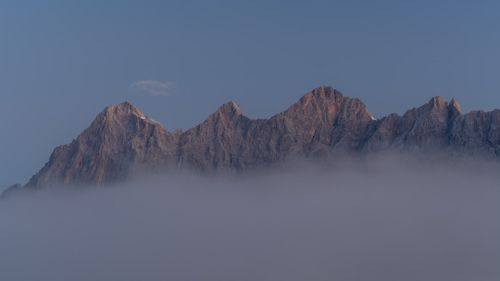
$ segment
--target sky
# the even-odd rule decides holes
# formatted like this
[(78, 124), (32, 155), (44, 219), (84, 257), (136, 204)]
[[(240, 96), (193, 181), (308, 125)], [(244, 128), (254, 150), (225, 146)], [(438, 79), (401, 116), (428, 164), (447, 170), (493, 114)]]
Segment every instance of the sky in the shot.
[(187, 129), (197, 124), (224, 102), (234, 100), (247, 116), (254, 118), (268, 117), (285, 109), (308, 91), (321, 85), (332, 85), (346, 95), (362, 98), (376, 118), (392, 112), (402, 113), (409, 108), (423, 104), (433, 96), (440, 95), (448, 99), (457, 98), (465, 111), (500, 108), (500, 31), (500, 2), (495, 1), (182, 1), (0, 1), (0, 182), (0, 187), (26, 181), (47, 161), (53, 147), (69, 142), (78, 135), (105, 106), (128, 100), (147, 114), (163, 123), (167, 129)]

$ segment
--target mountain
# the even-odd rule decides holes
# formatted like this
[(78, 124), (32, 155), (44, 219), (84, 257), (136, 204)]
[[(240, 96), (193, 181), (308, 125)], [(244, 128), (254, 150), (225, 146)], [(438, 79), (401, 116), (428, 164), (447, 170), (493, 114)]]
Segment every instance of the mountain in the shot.
[(138, 167), (150, 168), (167, 167), (171, 164), (175, 166), (177, 136), (166, 131), (160, 123), (148, 117), (128, 102), (108, 107), (98, 115), (88, 128), (69, 144), (57, 147), (51, 155), (48, 163), (34, 176), (30, 180), (26, 186), (38, 187), (50, 184), (96, 184), (116, 181), (126, 177)]
[[(462, 114), (460, 104), (453, 98), (449, 103), (441, 97), (434, 97), (426, 104), (409, 110), (401, 116), (393, 113), (376, 121), (363, 102), (356, 98), (347, 97), (332, 87), (322, 86), (306, 94), (297, 102), (284, 111), (268, 119), (251, 119), (245, 116), (237, 104), (231, 101), (224, 104), (199, 125), (184, 132), (179, 131), (169, 132), (159, 123), (143, 113), (128, 102), (108, 107), (96, 117), (89, 127), (70, 143), (56, 148), (43, 168), (31, 178), (24, 188), (38, 188), (54, 184), (71, 185), (89, 184), (98, 185), (121, 181), (143, 171), (175, 171), (181, 169), (192, 169), (205, 172), (229, 171), (234, 172), (270, 165), (296, 158), (332, 158), (334, 154), (355, 155), (388, 150), (430, 152), (444, 152), (453, 155), (478, 155), (482, 157), (496, 158), (500, 157), (500, 109), (489, 112), (478, 111)], [(16, 184), (10, 191), (23, 188)]]

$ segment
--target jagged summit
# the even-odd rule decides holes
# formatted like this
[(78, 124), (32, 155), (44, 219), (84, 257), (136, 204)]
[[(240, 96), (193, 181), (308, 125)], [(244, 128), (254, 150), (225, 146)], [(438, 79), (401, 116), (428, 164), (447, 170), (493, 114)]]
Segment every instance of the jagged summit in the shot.
[(136, 107), (134, 105), (127, 101), (124, 102), (106, 107), (103, 111), (103, 114), (111, 116), (114, 115), (127, 115), (131, 114), (135, 115), (140, 116), (144, 115), (142, 111), (141, 111)]
[(153, 119), (145, 114), (131, 103), (127, 101), (122, 103), (109, 106), (99, 113), (87, 130), (91, 129), (98, 130), (103, 130), (106, 132), (110, 131), (123, 130), (121, 131), (140, 129), (146, 123), (153, 126), (165, 129), (161, 123)]
[(343, 96), (341, 92), (329, 86), (321, 86), (303, 95), (297, 102), (292, 105), (285, 111), (279, 114), (291, 115), (290, 114), (300, 118), (305, 117), (302, 115), (311, 115), (311, 117), (316, 117), (322, 119), (327, 119), (333, 122), (332, 118), (337, 114), (343, 103), (352, 99)]
[(462, 111), (460, 103), (454, 98), (452, 98), (449, 104), (450, 110), (454, 111), (455, 112), (460, 114)]
[(331, 86), (326, 85), (322, 85), (322, 86), (316, 88), (305, 94), (305, 95), (322, 96), (337, 96), (341, 98), (343, 96), (341, 92), (333, 87)]
[(430, 99), (428, 103), (422, 106), (422, 107), (426, 107), (428, 108), (442, 110), (447, 109), (452, 110), (458, 113), (461, 113), (461, 106), (459, 102), (454, 98), (451, 99), (448, 103), (445, 98), (441, 96), (435, 96)]
[(124, 101), (124, 102), (106, 107), (106, 109), (120, 109), (134, 111), (139, 111), (132, 103), (128, 101)]
[(122, 103), (106, 107), (100, 114), (106, 120), (121, 119), (131, 117), (136, 117), (145, 120), (150, 119), (140, 110), (131, 103), (127, 101)]
[(225, 103), (217, 109), (216, 113), (229, 116), (238, 116), (242, 115), (242, 112), (239, 106), (233, 101), (229, 101)]
[(138, 109), (128, 102), (106, 107), (82, 133), (69, 144), (58, 147), (54, 150), (45, 166), (35, 175), (31, 178), (27, 185), (32, 187), (43, 186), (50, 184), (100, 184), (125, 178), (139, 168), (153, 168), (166, 165), (173, 156), (172, 148), (175, 144), (175, 137), (168, 133), (161, 124), (147, 117)]
[(315, 100), (331, 100), (335, 102), (340, 102), (343, 98), (343, 96), (341, 92), (337, 90), (330, 86), (320, 86), (305, 94), (299, 101), (299, 103), (305, 103), (309, 102), (314, 99)]
[(434, 96), (436, 97), (432, 97), (428, 103), (431, 107), (435, 107), (440, 108), (447, 107), (447, 103), (444, 97), (440, 96)]
[[(475, 154), (492, 158), (500, 158), (500, 110), (485, 112), (480, 111), (462, 114), (460, 104), (453, 98), (449, 103), (442, 97), (436, 96), (420, 107), (411, 109), (401, 116), (394, 114), (375, 120), (361, 100), (343, 95), (340, 91), (328, 86), (321, 86), (307, 93), (287, 109), (268, 119), (250, 119), (242, 115), (240, 107), (233, 101), (226, 102), (200, 124), (189, 130), (170, 133), (159, 124), (128, 102), (106, 107), (87, 128), (72, 142), (55, 149), (46, 165), (25, 185), (31, 189), (56, 184), (104, 184), (125, 179), (140, 171), (173, 171), (187, 168), (202, 171), (214, 172), (223, 170), (238, 171), (269, 165), (297, 158), (329, 157), (338, 154), (359, 154), (387, 150), (433, 152), (437, 151), (453, 154)], [(24, 189), (16, 186), (9, 190)]]

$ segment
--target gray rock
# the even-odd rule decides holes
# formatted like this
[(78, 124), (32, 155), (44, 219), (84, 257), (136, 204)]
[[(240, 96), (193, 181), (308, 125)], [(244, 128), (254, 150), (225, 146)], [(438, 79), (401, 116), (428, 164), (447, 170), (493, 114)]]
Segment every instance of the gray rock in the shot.
[(48, 163), (35, 175), (30, 180), (26, 186), (37, 187), (52, 184), (99, 184), (112, 182), (125, 178), (142, 169), (154, 169), (175, 166), (176, 160), (176, 145), (179, 135), (168, 133), (161, 124), (145, 115), (126, 101), (125, 103), (108, 107), (98, 115), (88, 128), (69, 144), (57, 147), (51, 155)]
[(322, 86), (306, 94), (297, 102), (284, 111), (268, 119), (251, 119), (245, 116), (237, 104), (232, 101), (224, 104), (199, 125), (184, 132), (180, 131), (168, 132), (161, 124), (147, 116), (128, 102), (108, 107), (100, 113), (88, 128), (69, 144), (56, 148), (45, 166), (27, 183), (25, 187), (34, 188), (57, 184), (70, 185), (88, 184), (99, 185), (120, 181), (143, 171), (165, 172), (188, 168), (211, 173), (223, 171), (239, 172), (244, 170), (283, 162), (287, 159), (329, 157), (336, 154), (358, 155), (378, 151), (394, 150), (428, 152), (440, 151), (453, 155), (476, 155), (495, 158), (500, 156), (500, 109), (489, 112), (478, 111), (462, 114), (460, 105), (454, 98), (448, 103), (441, 97), (435, 97), (422, 106), (408, 110), (403, 116), (392, 114), (378, 120), (374, 119), (363, 102), (358, 99), (343, 96), (339, 91), (327, 86)]

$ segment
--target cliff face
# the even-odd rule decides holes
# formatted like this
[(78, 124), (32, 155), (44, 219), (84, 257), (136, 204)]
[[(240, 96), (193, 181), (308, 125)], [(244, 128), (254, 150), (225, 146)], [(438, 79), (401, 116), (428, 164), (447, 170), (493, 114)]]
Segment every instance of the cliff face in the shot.
[(478, 111), (462, 114), (460, 105), (454, 98), (448, 103), (441, 97), (434, 97), (426, 104), (418, 108), (414, 108), (408, 111), (402, 116), (392, 114), (372, 124), (363, 151), (377, 151), (389, 149), (401, 149), (405, 150), (427, 152), (442, 151), (454, 154), (473, 155), (490, 158), (500, 156), (500, 109), (489, 112)]
[(96, 117), (90, 126), (71, 143), (55, 149), (48, 162), (25, 186), (34, 188), (55, 184), (103, 184), (122, 180), (143, 170), (152, 171), (173, 171), (177, 169), (188, 168), (209, 172), (224, 171), (238, 171), (270, 164), (293, 158), (327, 157), (336, 153), (355, 154), (389, 150), (445, 151), (455, 154), (476, 154), (488, 157), (498, 157), (500, 153), (500, 110), (489, 112), (480, 111), (463, 114), (457, 101), (446, 102), (442, 97), (435, 97), (421, 107), (411, 109), (401, 116), (392, 114), (376, 121), (359, 99), (346, 97), (332, 87), (320, 87), (308, 93), (286, 110), (268, 119), (250, 119), (243, 115), (238, 105), (233, 102), (226, 103), (199, 125), (184, 132), (169, 133), (162, 125), (145, 115), (128, 102), (108, 107)]
[(360, 100), (345, 97), (338, 91), (330, 87), (320, 87), (305, 95), (296, 103), (283, 112), (268, 119), (252, 120), (242, 115), (240, 108), (233, 102), (226, 103), (200, 125), (183, 133), (180, 138), (178, 152), (180, 164), (209, 171), (224, 169), (239, 170), (256, 166), (264, 165), (292, 157), (304, 157), (324, 155), (336, 150), (349, 151), (359, 149), (369, 124), (372, 120), (372, 116)]
[(123, 103), (118, 105), (108, 107), (100, 113), (87, 129), (69, 144), (57, 147), (52, 154), (47, 164), (29, 181), (28, 186), (37, 187), (52, 184), (98, 184), (115, 181), (126, 177), (141, 169), (151, 168), (168, 167), (176, 163), (175, 159), (177, 136), (166, 131), (161, 124), (148, 117), (129, 103)]
[(453, 120), (460, 115), (460, 107), (456, 101), (449, 104), (441, 97), (434, 97), (426, 104), (420, 107), (409, 110), (401, 117), (396, 114), (392, 114), (376, 122), (372, 126), (372, 134), (368, 136), (367, 140), (364, 146), (365, 150), (381, 150), (391, 148), (422, 149), (425, 150), (440, 149), (449, 143), (449, 133)]
[(479, 153), (497, 156), (500, 156), (500, 110), (493, 110), (495, 111), (487, 112), (477, 111), (457, 116), (453, 121), (450, 127), (449, 135), (451, 148), (465, 153), (472, 154)]

